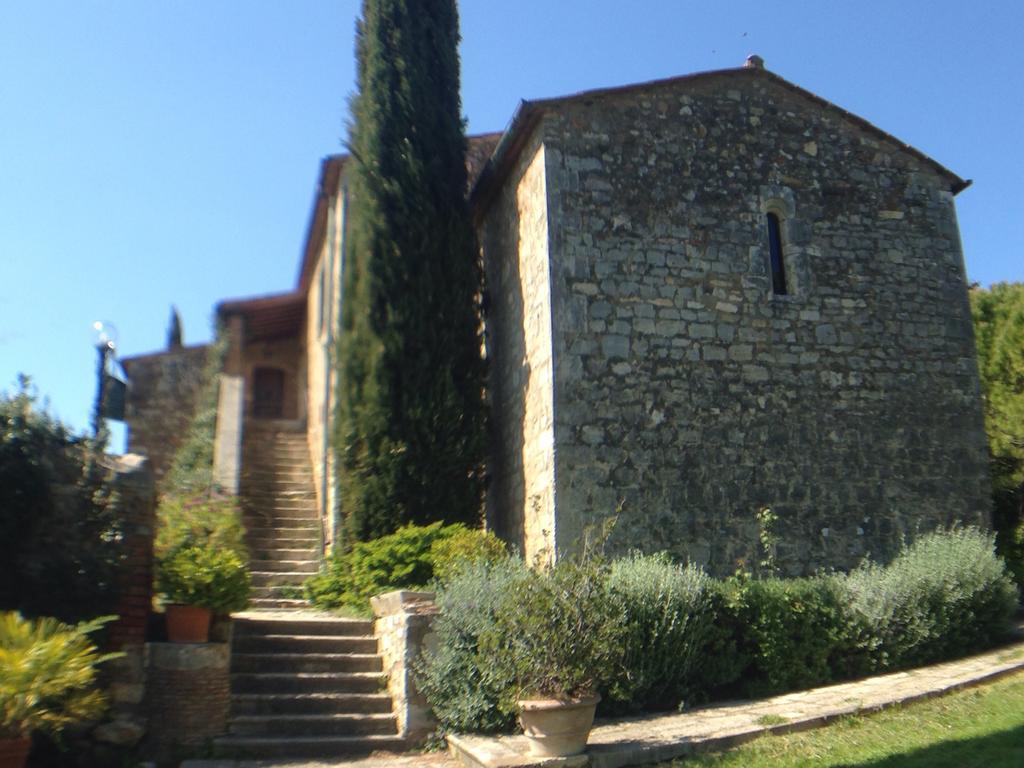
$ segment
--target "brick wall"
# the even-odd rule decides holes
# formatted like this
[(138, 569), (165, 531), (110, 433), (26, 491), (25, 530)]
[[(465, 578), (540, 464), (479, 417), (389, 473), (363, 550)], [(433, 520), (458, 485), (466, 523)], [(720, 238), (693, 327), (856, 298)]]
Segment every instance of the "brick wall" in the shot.
[(148, 645), (148, 676), (146, 690), (148, 722), (147, 737), (151, 751), (158, 754), (174, 746), (198, 746), (226, 732), (230, 700), (229, 670), (230, 646), (225, 643), (191, 644), (152, 643)]

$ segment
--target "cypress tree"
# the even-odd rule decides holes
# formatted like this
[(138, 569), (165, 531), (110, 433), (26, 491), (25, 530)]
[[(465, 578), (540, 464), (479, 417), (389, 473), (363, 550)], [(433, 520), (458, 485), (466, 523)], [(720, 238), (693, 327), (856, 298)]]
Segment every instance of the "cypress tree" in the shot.
[(339, 383), (334, 443), (339, 471), (341, 513), (349, 536), (362, 541), (386, 534), (404, 524), (436, 521), (478, 523), (481, 511), (485, 441), (484, 376), (480, 307), (481, 269), (466, 198), (466, 146), (459, 93), (458, 20), (455, 0), (365, 0), (357, 30), (358, 92), (352, 102), (349, 225), (339, 352)]

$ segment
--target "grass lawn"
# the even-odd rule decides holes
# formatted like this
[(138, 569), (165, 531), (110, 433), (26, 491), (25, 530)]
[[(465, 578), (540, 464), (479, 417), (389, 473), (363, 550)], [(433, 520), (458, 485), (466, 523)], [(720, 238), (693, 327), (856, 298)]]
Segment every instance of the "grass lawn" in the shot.
[(728, 752), (681, 759), (659, 764), (659, 768), (827, 768), (1024, 768), (1024, 673), (1018, 673), (995, 683), (924, 702), (871, 715), (846, 718), (826, 728), (782, 736), (767, 736)]

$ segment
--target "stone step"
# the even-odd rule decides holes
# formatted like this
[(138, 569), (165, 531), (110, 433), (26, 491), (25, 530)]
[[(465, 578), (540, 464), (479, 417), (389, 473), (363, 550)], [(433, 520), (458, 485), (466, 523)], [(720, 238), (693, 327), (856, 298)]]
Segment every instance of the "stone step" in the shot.
[[(293, 546), (305, 546), (315, 548), (318, 542), (319, 530), (312, 528), (297, 528), (283, 527), (266, 527), (258, 529), (252, 529), (249, 535), (249, 541), (253, 542), (258, 539), (261, 547), (272, 548), (279, 546), (283, 548), (293, 548)], [(250, 549), (256, 548), (254, 544)]]
[(243, 510), (243, 520), (251, 523), (262, 524), (280, 517), (296, 518), (311, 521), (319, 524), (319, 517), (315, 505), (307, 501), (300, 502), (288, 501), (274, 503), (269, 502), (258, 507), (251, 507)]
[(255, 498), (262, 498), (286, 491), (308, 491), (312, 492), (316, 490), (309, 477), (296, 479), (283, 478), (271, 480), (263, 480), (241, 485), (239, 495), (243, 503)]
[(242, 483), (247, 483), (270, 480), (299, 480), (311, 482), (312, 474), (308, 463), (300, 460), (287, 460), (283, 457), (275, 457), (274, 461), (264, 466), (256, 465), (251, 466), (245, 470), (240, 479)]
[(318, 635), (302, 635), (280, 634), (278, 635), (254, 635), (234, 637), (232, 647), (232, 653), (254, 653), (258, 654), (275, 653), (300, 654), (310, 653), (329, 654), (359, 654), (372, 655), (378, 652), (376, 639), (372, 637), (353, 637)]
[(261, 571), (250, 571), (252, 588), (279, 586), (301, 586), (304, 582), (310, 578), (312, 574), (305, 572)]
[(294, 525), (303, 529), (320, 528), (320, 522), (314, 514), (304, 518), (297, 516), (303, 513), (298, 513), (294, 510), (284, 510), (281, 514), (286, 517), (280, 518), (274, 518), (270, 512), (264, 517), (250, 514), (243, 516), (243, 523), (247, 531), (268, 527), (288, 527)]
[(384, 689), (385, 679), (381, 673), (367, 672), (327, 673), (232, 673), (231, 678), (231, 689), (236, 694), (274, 694), (278, 695), (293, 694), (336, 693), (355, 694), (378, 694)]
[(289, 584), (272, 584), (266, 585), (252, 586), (250, 590), (250, 605), (253, 599), (302, 599), (302, 590), (299, 585)]
[(273, 551), (279, 547), (283, 550), (302, 548), (311, 549), (317, 549), (319, 545), (319, 535), (317, 531), (311, 530), (306, 530), (299, 533), (283, 535), (250, 532), (246, 538), (246, 542), (251, 552)]
[(392, 701), (387, 693), (316, 693), (312, 694), (236, 694), (231, 697), (232, 716), (258, 715), (345, 714), (390, 714), (392, 710)]
[(289, 464), (310, 466), (310, 455), (307, 447), (303, 444), (280, 443), (269, 446), (256, 448), (250, 446), (243, 451), (244, 469), (245, 474), (254, 470), (271, 468), (282, 462)]
[(344, 755), (366, 755), (378, 751), (402, 752), (409, 746), (403, 738), (391, 735), (368, 735), (364, 736), (335, 736), (279, 738), (267, 737), (224, 737), (213, 740), (214, 756), (257, 759), (268, 758), (331, 758)]
[(232, 653), (232, 672), (246, 673), (261, 672), (299, 673), (334, 672), (381, 672), (383, 667), (381, 657), (375, 654), (315, 653)]
[(249, 565), (252, 572), (281, 572), (302, 573), (308, 576), (316, 574), (319, 570), (319, 560), (307, 552), (306, 559), (297, 560), (291, 559), (251, 559)]
[(309, 602), (300, 598), (250, 598), (248, 606), (248, 610), (259, 611), (290, 610), (299, 610), (308, 609), (310, 606)]
[(319, 561), (319, 554), (317, 548), (308, 546), (291, 548), (271, 547), (261, 552), (255, 552), (250, 546), (250, 555), (252, 559), (251, 566), (255, 568), (257, 562), (268, 562), (272, 561), (291, 562)]
[(230, 735), (247, 736), (259, 736), (280, 735), (292, 736), (367, 735), (393, 735), (397, 733), (396, 717), (392, 714), (379, 714), (372, 714), (271, 715), (252, 715), (233, 717), (229, 722), (228, 731)]
[(343, 618), (331, 616), (319, 619), (296, 618), (243, 618), (234, 620), (234, 637), (257, 635), (273, 635), (292, 634), (308, 636), (359, 637), (372, 637), (374, 632), (374, 624), (372, 620)]

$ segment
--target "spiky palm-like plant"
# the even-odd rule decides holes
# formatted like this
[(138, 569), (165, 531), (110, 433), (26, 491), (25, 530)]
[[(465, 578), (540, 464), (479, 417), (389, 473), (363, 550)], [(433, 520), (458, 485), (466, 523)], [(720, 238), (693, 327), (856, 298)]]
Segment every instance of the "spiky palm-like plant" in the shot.
[(98, 718), (105, 711), (106, 699), (97, 686), (97, 665), (121, 654), (101, 654), (88, 636), (110, 619), (99, 619), (70, 626), (48, 617), (30, 620), (14, 612), (0, 612), (0, 738), (26, 737), (34, 731), (56, 733), (73, 724)]

